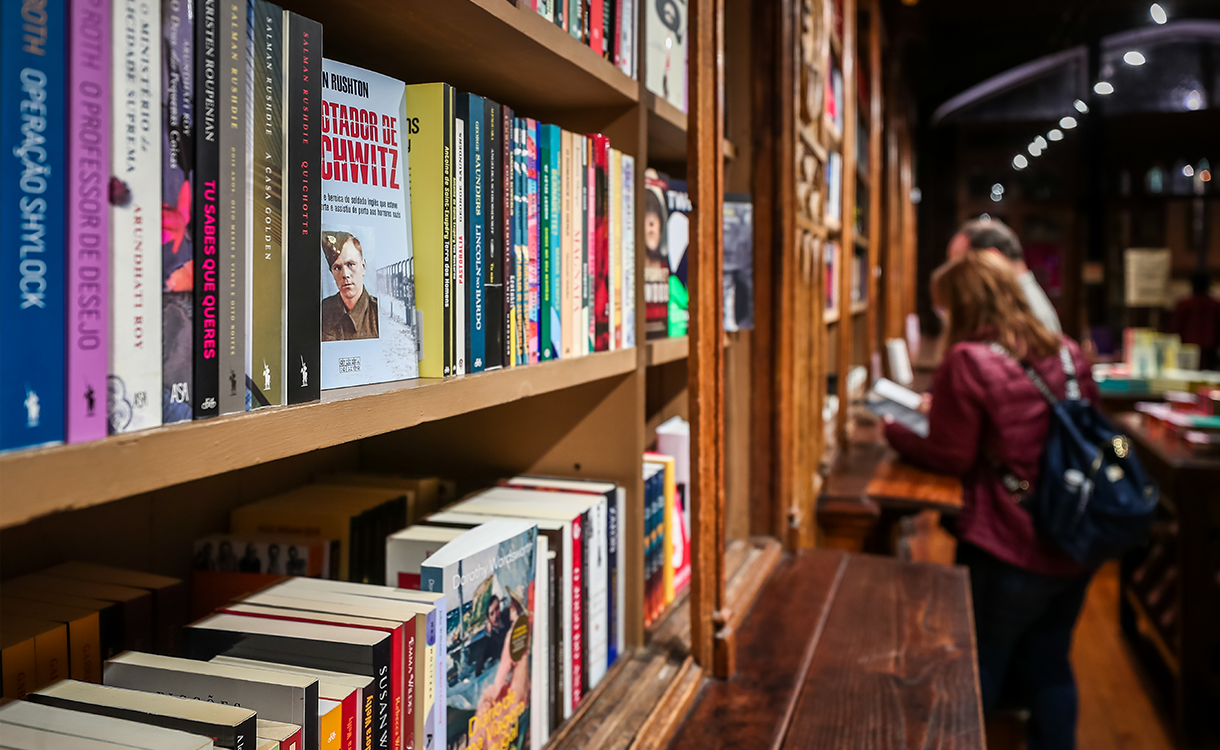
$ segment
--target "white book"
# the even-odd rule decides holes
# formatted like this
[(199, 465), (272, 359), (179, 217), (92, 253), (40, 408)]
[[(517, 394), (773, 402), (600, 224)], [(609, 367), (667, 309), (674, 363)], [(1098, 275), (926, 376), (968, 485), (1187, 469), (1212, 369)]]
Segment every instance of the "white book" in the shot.
[(622, 293), (623, 347), (635, 347), (636, 324), (635, 305), (635, 275), (636, 265), (634, 220), (635, 216), (635, 168), (634, 157), (627, 154), (622, 154), (622, 269), (623, 279), (621, 287)]
[[(7, 740), (12, 727), (19, 727), (73, 737), (84, 738), (148, 750), (212, 750), (214, 744), (209, 737), (106, 716), (102, 716), (24, 701), (13, 701), (0, 708), (0, 732), (0, 736)], [(55, 747), (70, 747), (71, 741), (63, 738), (63, 744)]]
[(621, 22), (618, 27), (620, 54), (618, 65), (623, 73), (633, 78), (637, 75), (636, 64), (635, 37), (637, 25), (634, 21), (637, 19), (634, 0), (619, 0), (621, 11)]
[(107, 661), (104, 673), (105, 685), (206, 701), (212, 700), (251, 709), (261, 718), (295, 724), (303, 729), (303, 747), (307, 750), (318, 747), (318, 679), (310, 677), (270, 672), (223, 664), (127, 651)]
[[(162, 397), (161, 202), (161, 82), (160, 4), (133, 0), (116, 0), (112, 6), (112, 23), (116, 30), (111, 47), (113, 101), (111, 129), (112, 175), (110, 206), (110, 345), (107, 403), (110, 434), (116, 434), (162, 425)], [(117, 33), (122, 29), (134, 29), (133, 33)]]
[[(268, 720), (259, 716), (256, 733), (260, 750), (267, 746), (271, 750), (301, 750), (303, 727), (291, 723)], [(334, 708), (341, 706), (337, 702), (319, 699), (318, 703), (319, 721), (319, 750), (329, 750), (341, 747), (341, 739), (337, 737), (322, 738), (322, 728), (329, 728), (323, 716)], [(332, 721), (340, 719), (342, 711), (338, 717), (332, 717)], [(327, 733), (332, 734), (333, 730)]]
[(535, 564), (535, 599), (531, 622), (533, 627), (531, 665), (531, 749), (541, 750), (549, 739), (550, 703), (548, 698), (549, 662), (549, 580), (548, 569), (549, 541), (546, 536), (539, 534), (536, 541), (537, 550)]
[(246, 394), (247, 350), (246, 323), (247, 317), (246, 270), (249, 260), (247, 201), (251, 196), (247, 189), (246, 133), (251, 133), (246, 96), (247, 72), (247, 0), (221, 0), (219, 15), (220, 59), (227, 62), (221, 64), (219, 86), (223, 92), (219, 118), (220, 172), (218, 240), (219, 292), (220, 309), (218, 313), (219, 401), (221, 415), (246, 411)]
[(467, 307), (466, 252), (466, 184), (465, 121), (460, 119), (455, 119), (455, 157), (453, 161), (454, 177), (454, 252), (452, 272), (454, 283), (454, 293), (452, 304), (454, 323), (454, 346), (456, 369), (455, 374), (461, 375), (466, 372)]
[(621, 256), (620, 241), (621, 203), (614, 198), (621, 193), (621, 153), (616, 149), (611, 148), (609, 153), (607, 197), (608, 208), (607, 225), (608, 251), (609, 251), (607, 279), (608, 295), (608, 349), (612, 351), (621, 348)]
[(687, 8), (685, 3), (665, 3), (645, 2), (646, 85), (649, 90), (683, 112), (687, 110), (687, 27)]
[(571, 134), (571, 161), (565, 178), (570, 184), (565, 212), (570, 215), (570, 255), (563, 266), (567, 273), (567, 283), (571, 285), (571, 325), (563, 333), (569, 337), (573, 356), (583, 356), (586, 336), (583, 326), (588, 326), (583, 316), (584, 242), (583, 210), (582, 206), (584, 179), (582, 170), (584, 146), (584, 136)]
[(120, 742), (112, 742), (73, 735), (67, 735), (48, 730), (12, 725), (0, 725), (0, 747), (4, 750), (129, 750), (133, 745)]
[(386, 539), (386, 583), (401, 588), (420, 588), (420, 567), (425, 560), (449, 542), (465, 533), (466, 529), (460, 529), (418, 525), (396, 532)]

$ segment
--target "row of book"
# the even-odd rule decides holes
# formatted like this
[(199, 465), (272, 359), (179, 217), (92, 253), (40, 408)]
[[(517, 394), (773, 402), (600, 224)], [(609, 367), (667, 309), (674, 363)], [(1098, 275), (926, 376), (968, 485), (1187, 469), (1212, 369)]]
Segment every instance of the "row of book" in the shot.
[[(0, 274), (5, 321), (0, 344), (16, 354), (0, 363), (0, 450), (60, 442), (78, 442), (167, 423), (318, 399), (322, 389), (512, 366), (634, 344), (634, 159), (613, 149), (605, 137), (577, 135), (514, 114), (511, 109), (441, 84), (413, 85), (322, 58), (322, 26), (262, 0), (138, 4), (133, 0), (50, 0), (34, 36), (21, 25), (21, 4), (9, 1), (0, 69), (0, 140), (16, 160), (0, 182)], [(118, 33), (134, 18), (145, 35)]]
[(690, 482), (690, 424), (679, 417), (674, 417), (657, 427), (657, 450), (645, 453), (643, 467), (644, 493), (644, 570), (645, 580), (644, 617), (645, 627), (650, 626), (665, 614), (670, 605), (688, 588), (690, 580), (690, 523), (688, 490)]
[(625, 74), (633, 78), (637, 78), (637, 6), (635, 0), (526, 0), (523, 3), (570, 34), (597, 54), (615, 65)]

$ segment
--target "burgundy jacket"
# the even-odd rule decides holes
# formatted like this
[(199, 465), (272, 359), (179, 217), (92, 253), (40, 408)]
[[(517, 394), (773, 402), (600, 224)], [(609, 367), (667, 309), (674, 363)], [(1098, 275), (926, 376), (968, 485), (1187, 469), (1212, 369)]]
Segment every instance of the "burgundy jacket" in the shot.
[[(960, 342), (949, 351), (934, 376), (928, 438), (922, 438), (896, 422), (886, 425), (886, 438), (905, 460), (935, 472), (960, 477), (963, 485), (963, 509), (957, 521), (957, 536), (1006, 562), (1037, 573), (1052, 575), (1073, 575), (1086, 570), (1036, 533), (1030, 515), (1016, 504), (999, 479), (998, 465), (1005, 466), (1035, 487), (1049, 421), (1049, 406), (1015, 360), (993, 352), (985, 342)], [(1032, 362), (1035, 369), (1058, 398), (1064, 395), (1066, 378), (1057, 355)], [(1077, 344), (1064, 336), (1063, 341), (1075, 360), (1082, 397), (1097, 402), (1098, 392), (1088, 365)]]

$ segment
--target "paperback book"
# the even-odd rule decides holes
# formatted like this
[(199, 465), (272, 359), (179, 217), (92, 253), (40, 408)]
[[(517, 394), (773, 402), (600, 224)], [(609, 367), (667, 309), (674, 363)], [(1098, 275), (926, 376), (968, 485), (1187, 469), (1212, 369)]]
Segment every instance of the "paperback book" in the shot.
[(670, 263), (668, 258), (666, 225), (668, 216), (665, 181), (661, 179), (655, 170), (647, 169), (645, 175), (644, 236), (645, 246), (644, 287), (645, 313), (645, 339), (666, 338), (669, 334), (669, 291)]

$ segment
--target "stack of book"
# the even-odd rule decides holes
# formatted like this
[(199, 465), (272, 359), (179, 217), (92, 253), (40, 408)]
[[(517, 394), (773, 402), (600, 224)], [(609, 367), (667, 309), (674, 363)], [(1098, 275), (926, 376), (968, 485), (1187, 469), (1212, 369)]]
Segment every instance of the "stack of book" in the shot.
[(625, 74), (633, 78), (637, 77), (637, 47), (636, 40), (637, 18), (637, 5), (635, 0), (525, 0), (521, 2), (569, 33), (602, 57), (611, 62)]
[(666, 612), (667, 607), (688, 588), (690, 580), (690, 551), (688, 542), (690, 535), (689, 497), (690, 475), (690, 425), (678, 416), (657, 427), (657, 451), (644, 453), (645, 555), (645, 625), (650, 626)]
[[(4, 319), (0, 345), (15, 355), (0, 361), (0, 450), (86, 440), (192, 419), (317, 400), (325, 389), (509, 367), (634, 345), (634, 161), (599, 135), (569, 134), (442, 83), (415, 85), (323, 58), (322, 25), (262, 0), (138, 4), (134, 0), (50, 1), (34, 46), (24, 44), (21, 23), (5, 24), (0, 69), (0, 143), (19, 160), (0, 180), (0, 304)], [(123, 34), (134, 23), (147, 34)]]

